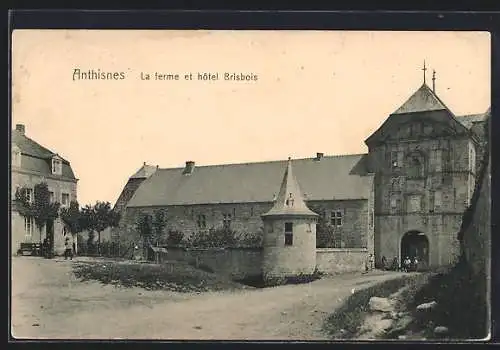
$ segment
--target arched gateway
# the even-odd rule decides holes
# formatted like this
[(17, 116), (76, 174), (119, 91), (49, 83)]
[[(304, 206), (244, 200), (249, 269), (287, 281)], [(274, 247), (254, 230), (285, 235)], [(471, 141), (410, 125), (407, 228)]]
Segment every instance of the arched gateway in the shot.
[(417, 257), (419, 264), (424, 268), (429, 266), (429, 242), (427, 236), (423, 232), (412, 230), (414, 231), (409, 231), (404, 234), (401, 240), (400, 261), (408, 257), (412, 258)]

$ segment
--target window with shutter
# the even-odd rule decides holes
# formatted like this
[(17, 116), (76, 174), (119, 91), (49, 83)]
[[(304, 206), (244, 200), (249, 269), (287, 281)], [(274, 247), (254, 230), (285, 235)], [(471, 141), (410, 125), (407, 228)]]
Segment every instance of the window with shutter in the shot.
[(285, 245), (293, 245), (293, 223), (288, 222), (286, 223), (285, 224), (285, 228), (284, 232), (285, 236)]

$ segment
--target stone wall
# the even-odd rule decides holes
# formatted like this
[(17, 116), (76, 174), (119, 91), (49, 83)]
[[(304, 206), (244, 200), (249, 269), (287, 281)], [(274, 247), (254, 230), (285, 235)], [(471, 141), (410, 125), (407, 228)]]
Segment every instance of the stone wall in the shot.
[(219, 274), (224, 275), (236, 280), (260, 276), (262, 263), (262, 249), (239, 248), (235, 249), (192, 249), (170, 248), (163, 258), (170, 260), (178, 260), (185, 261), (197, 265), (202, 269), (207, 267), (211, 270)]
[[(272, 203), (237, 203), (233, 204), (216, 204), (137, 208), (139, 207), (128, 207), (123, 212), (120, 224), (113, 235), (114, 239), (126, 245), (134, 243), (140, 244), (140, 237), (136, 225), (140, 214), (153, 214), (155, 210), (165, 210), (167, 222), (165, 230), (166, 235), (169, 231), (176, 231), (181, 232), (187, 237), (193, 233), (215, 228), (219, 228), (223, 226), (224, 215), (231, 215), (231, 229), (239, 233), (253, 234), (262, 232), (263, 226), (261, 216), (272, 207)], [(351, 247), (363, 247), (372, 246), (373, 232), (373, 227), (370, 227), (370, 212), (373, 202), (365, 199), (360, 200), (326, 201), (309, 201), (306, 205), (319, 214), (324, 212), (328, 221), (333, 210), (340, 210), (344, 213), (343, 224), (336, 232), (342, 236), (346, 243)], [(204, 215), (205, 229), (199, 228), (200, 215)]]
[(327, 248), (318, 248), (317, 250), (316, 261), (318, 270), (325, 273), (332, 274), (352, 272), (359, 272), (365, 270), (365, 263), (369, 254), (368, 249), (358, 248), (347, 249)]
[[(222, 249), (193, 249), (169, 248), (167, 253), (164, 255), (164, 259), (185, 261), (203, 268), (207, 267), (216, 273), (225, 275), (236, 280), (261, 276), (262, 272), (262, 250), (250, 248)], [(317, 249), (316, 254), (317, 267), (319, 271), (330, 274), (365, 271), (365, 262), (368, 256), (368, 249), (345, 249), (325, 248), (323, 249)]]
[[(459, 235), (463, 252), (466, 260), (476, 275), (490, 275), (491, 243), (491, 168), (490, 159), (486, 158), (483, 163), (484, 167), (481, 172), (482, 177), (476, 188), (470, 210), (464, 217), (464, 224)], [(489, 157), (488, 152), (485, 152), (486, 157)]]

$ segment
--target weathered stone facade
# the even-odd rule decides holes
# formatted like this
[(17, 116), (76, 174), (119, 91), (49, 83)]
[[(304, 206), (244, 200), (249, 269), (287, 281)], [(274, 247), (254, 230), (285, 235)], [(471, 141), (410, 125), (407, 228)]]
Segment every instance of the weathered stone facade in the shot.
[[(22, 242), (34, 243), (43, 241), (47, 236), (47, 228), (50, 223), (43, 228), (41, 233), (36, 226), (33, 219), (26, 218), (19, 213), (14, 202), (16, 191), (20, 188), (34, 189), (35, 185), (45, 182), (52, 196), (52, 200), (68, 206), (71, 201), (77, 200), (77, 181), (72, 172), (69, 162), (62, 160), (62, 168), (60, 173), (51, 173), (51, 159), (55, 157), (60, 158), (55, 154), (25, 136), (25, 129), (23, 125), (17, 125), (16, 130), (12, 131), (12, 139), (13, 159), (11, 165), (11, 186), (10, 190), (12, 203), (11, 212), (11, 253), (16, 254)], [(53, 241), (54, 245), (53, 249), (55, 254), (60, 254), (64, 253), (65, 226), (58, 217), (52, 224)], [(20, 153), (14, 155), (14, 150)]]
[[(21, 169), (16, 169), (12, 171), (11, 193), (12, 199), (15, 199), (15, 195), (17, 188), (34, 188), (35, 185), (43, 182), (47, 183), (49, 191), (54, 192), (54, 200), (60, 202), (63, 194), (67, 194), (69, 202), (73, 200), (77, 200), (77, 185), (76, 181), (54, 178), (24, 171)], [(26, 220), (16, 209), (15, 203), (11, 212), (11, 221), (12, 225), (11, 230), (11, 244), (12, 254), (16, 254), (21, 242), (42, 242), (46, 237), (46, 227), (40, 232), (36, 227), (32, 229), (31, 234), (26, 229)], [(64, 252), (65, 226), (59, 218), (53, 221), (54, 243), (54, 254), (61, 254)]]
[[(320, 215), (319, 222), (330, 224), (328, 230), (317, 231), (318, 248), (334, 248), (329, 254), (345, 252), (363, 249), (352, 256), (353, 265), (370, 254), (375, 254), (376, 265), (380, 265), (383, 256), (390, 262), (395, 256), (400, 262), (404, 254), (417, 255), (422, 264), (430, 267), (453, 264), (460, 253), (457, 235), (464, 212), (470, 203), (475, 186), (477, 170), (480, 166), (485, 149), (483, 125), (483, 114), (455, 117), (425, 83), (367, 139), (368, 153), (361, 156), (356, 164), (344, 162), (341, 155), (329, 160), (329, 168), (321, 167), (326, 158), (319, 152), (316, 158), (297, 160), (301, 178), (310, 195), (304, 192), (304, 201), (311, 210)], [(262, 233), (263, 223), (260, 216), (272, 208), (273, 201), (256, 201), (255, 197), (262, 196), (262, 188), (271, 195), (275, 190), (260, 174), (265, 172), (270, 174), (275, 165), (259, 163), (195, 168), (193, 162), (186, 162), (186, 169), (165, 169), (147, 186), (138, 186), (143, 190), (133, 205), (127, 206), (123, 216), (120, 230), (129, 241), (140, 242), (136, 227), (137, 218), (140, 212), (151, 213), (159, 209), (167, 210), (167, 230), (178, 231), (188, 236), (193, 233), (220, 227), (229, 220), (231, 229), (244, 233)], [(218, 180), (220, 175), (230, 186), (227, 192)], [(170, 201), (185, 204), (175, 205), (156, 205)], [(152, 195), (158, 187), (163, 195)], [(235, 191), (240, 183), (243, 190)], [(258, 189), (250, 190), (250, 184)], [(235, 171), (226, 171), (231, 166)]]
[[(388, 260), (394, 257), (401, 259), (401, 242), (404, 235), (412, 230), (424, 233), (428, 240), (428, 259), (426, 263), (430, 266), (447, 265), (455, 262), (459, 254), (459, 246), (455, 236), (460, 226), (463, 213), (469, 204), (475, 184), (476, 165), (475, 152), (477, 145), (470, 137), (443, 135), (437, 138), (440, 131), (439, 126), (434, 126), (429, 133), (411, 137), (403, 133), (395, 134), (393, 138), (371, 149), (370, 153), (376, 175), (375, 186), (375, 228), (376, 260), (378, 264), (384, 255)], [(421, 164), (415, 169), (411, 169), (412, 156), (417, 156)], [(404, 129), (413, 125), (406, 123)], [(422, 123), (416, 117), (416, 123)], [(423, 130), (428, 124), (424, 124)]]

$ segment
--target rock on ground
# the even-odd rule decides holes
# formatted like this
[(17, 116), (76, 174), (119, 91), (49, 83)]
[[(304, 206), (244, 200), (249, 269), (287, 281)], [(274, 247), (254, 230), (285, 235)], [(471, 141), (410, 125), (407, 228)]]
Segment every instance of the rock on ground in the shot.
[(418, 305), (416, 309), (420, 311), (430, 310), (430, 309), (434, 308), (437, 304), (437, 302), (435, 301), (431, 301), (433, 302), (425, 303)]
[(395, 306), (393, 300), (387, 298), (375, 297), (371, 297), (369, 301), (369, 306), (370, 310), (374, 311), (389, 312), (395, 311), (394, 310)]
[(443, 326), (436, 326), (434, 330), (434, 334), (440, 336), (446, 335), (448, 332), (449, 331), (447, 327)]

